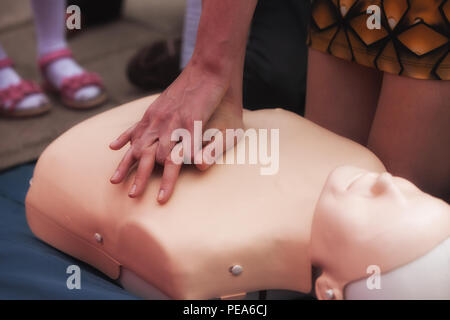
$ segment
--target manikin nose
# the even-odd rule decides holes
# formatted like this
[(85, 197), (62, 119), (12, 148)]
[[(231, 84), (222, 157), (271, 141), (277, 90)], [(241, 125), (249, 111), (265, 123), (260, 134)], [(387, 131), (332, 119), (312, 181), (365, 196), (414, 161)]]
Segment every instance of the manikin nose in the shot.
[(381, 174), (376, 181), (372, 188), (372, 193), (375, 195), (388, 195), (405, 204), (406, 199), (400, 188), (396, 184), (392, 175), (386, 172)]
[(378, 178), (376, 179), (375, 183), (372, 188), (372, 192), (375, 194), (381, 194), (386, 192), (392, 187), (393, 183), (391, 174), (387, 172), (383, 172), (385, 173), (380, 174)]
[(365, 192), (370, 191), (375, 182), (379, 175), (376, 173), (371, 172), (367, 172), (356, 176), (354, 179), (347, 188), (348, 190), (356, 192), (362, 192), (367, 193)]

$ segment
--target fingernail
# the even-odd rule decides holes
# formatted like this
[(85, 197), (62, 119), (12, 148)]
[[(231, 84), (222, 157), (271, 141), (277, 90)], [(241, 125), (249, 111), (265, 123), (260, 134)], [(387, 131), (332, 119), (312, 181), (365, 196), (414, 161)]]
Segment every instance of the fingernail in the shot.
[(134, 195), (136, 190), (136, 185), (134, 184), (131, 189), (129, 195)]
[(116, 171), (112, 177), (111, 180), (113, 181), (117, 179), (119, 175), (119, 171)]
[(158, 196), (158, 200), (161, 201), (163, 200), (164, 195), (164, 191), (162, 188), (159, 192)]

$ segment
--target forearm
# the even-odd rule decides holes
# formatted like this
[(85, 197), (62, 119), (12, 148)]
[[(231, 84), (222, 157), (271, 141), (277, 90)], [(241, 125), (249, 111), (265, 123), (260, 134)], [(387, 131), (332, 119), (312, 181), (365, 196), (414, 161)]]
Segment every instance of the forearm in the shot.
[(257, 0), (203, 0), (202, 13), (199, 25), (196, 45), (191, 62), (192, 65), (200, 66), (207, 71), (219, 76), (224, 79), (231, 80), (232, 75), (236, 69), (236, 64), (240, 65), (244, 54), (251, 20), (256, 6)]

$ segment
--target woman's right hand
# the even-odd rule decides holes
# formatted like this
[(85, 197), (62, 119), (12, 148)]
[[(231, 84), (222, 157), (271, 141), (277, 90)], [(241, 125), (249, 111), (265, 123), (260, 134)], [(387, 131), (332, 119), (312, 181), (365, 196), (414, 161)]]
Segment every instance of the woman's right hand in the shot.
[[(164, 170), (160, 193), (158, 198), (159, 202), (165, 202), (171, 195), (181, 164), (175, 164), (171, 158), (171, 152), (177, 142), (170, 139), (175, 129), (187, 129), (194, 138), (194, 121), (201, 121), (204, 127), (216, 109), (221, 103), (226, 93), (229, 83), (228, 79), (221, 77), (197, 67), (188, 65), (178, 78), (149, 107), (140, 121), (123, 133), (109, 145), (111, 149), (118, 150), (122, 148), (130, 141), (130, 147), (118, 166), (116, 171), (111, 179), (112, 184), (120, 183), (124, 180), (133, 164), (138, 162), (136, 177), (129, 193), (129, 197), (139, 197), (143, 192), (149, 176), (153, 170), (155, 162), (164, 166)], [(197, 150), (190, 149), (193, 158)]]
[[(140, 121), (126, 131), (110, 145), (111, 149), (118, 150), (130, 142), (130, 148), (123, 158), (111, 180), (112, 183), (119, 183), (123, 181), (131, 167), (138, 161), (136, 177), (129, 193), (129, 197), (138, 197), (143, 193), (149, 177), (156, 162), (165, 166), (158, 199), (160, 203), (166, 203), (173, 191), (181, 166), (171, 160), (171, 152), (177, 141), (171, 141), (172, 132), (176, 129), (186, 129), (194, 137), (194, 121), (201, 121), (205, 126), (220, 105), (221, 111), (218, 124), (225, 125), (239, 126), (242, 119), (242, 77), (246, 43), (251, 19), (258, 0), (220, 0), (203, 0), (202, 14), (197, 35), (197, 41), (193, 56), (188, 65), (179, 76), (148, 109)], [(191, 142), (191, 157), (195, 157), (197, 152)], [(199, 169), (207, 169), (208, 165)], [(216, 128), (221, 130), (226, 128)]]

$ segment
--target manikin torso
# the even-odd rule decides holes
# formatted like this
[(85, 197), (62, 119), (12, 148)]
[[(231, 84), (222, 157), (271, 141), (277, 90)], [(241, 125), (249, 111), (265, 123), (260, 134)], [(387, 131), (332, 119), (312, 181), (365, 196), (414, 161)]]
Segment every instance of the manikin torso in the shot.
[[(148, 97), (99, 115), (73, 128), (58, 139), (44, 152), (37, 165), (27, 200), (27, 219), (34, 233), (48, 243), (93, 265), (114, 279), (120, 278), (121, 270), (132, 270), (134, 276), (152, 285), (168, 297), (178, 299), (203, 299), (267, 289), (282, 289), (309, 292), (312, 286), (310, 250), (311, 229), (315, 206), (329, 173), (338, 166), (351, 165), (373, 172), (381, 172), (385, 170), (380, 161), (366, 149), (289, 112), (278, 110), (268, 110), (244, 113), (245, 128), (279, 129), (279, 171), (274, 175), (260, 175), (260, 168), (265, 166), (248, 164), (216, 165), (205, 173), (189, 168), (183, 169), (171, 200), (161, 207), (156, 201), (161, 172), (153, 173), (144, 195), (137, 199), (131, 199), (126, 195), (133, 180), (133, 173), (123, 185), (110, 185), (109, 178), (125, 151), (115, 152), (109, 150), (108, 143), (138, 120), (155, 97)], [(236, 277), (228, 271), (232, 265), (241, 265), (244, 271)]]

